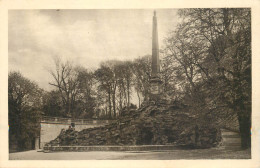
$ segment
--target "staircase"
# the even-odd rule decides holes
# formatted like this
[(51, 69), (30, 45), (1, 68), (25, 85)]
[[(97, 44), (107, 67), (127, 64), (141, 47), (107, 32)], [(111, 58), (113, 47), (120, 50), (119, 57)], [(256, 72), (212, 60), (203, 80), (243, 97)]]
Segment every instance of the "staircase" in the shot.
[(225, 129), (221, 129), (221, 132), (223, 140), (221, 148), (222, 147), (226, 149), (240, 149), (241, 145), (241, 139), (239, 133), (235, 132)]

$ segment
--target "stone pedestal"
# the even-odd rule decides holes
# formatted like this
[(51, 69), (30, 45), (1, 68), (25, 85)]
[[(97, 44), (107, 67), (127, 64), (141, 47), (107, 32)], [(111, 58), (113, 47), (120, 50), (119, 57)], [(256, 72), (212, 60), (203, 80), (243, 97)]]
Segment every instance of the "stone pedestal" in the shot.
[(153, 77), (150, 82), (150, 101), (154, 101), (156, 102), (160, 100), (160, 97), (162, 93), (162, 82), (159, 77)]

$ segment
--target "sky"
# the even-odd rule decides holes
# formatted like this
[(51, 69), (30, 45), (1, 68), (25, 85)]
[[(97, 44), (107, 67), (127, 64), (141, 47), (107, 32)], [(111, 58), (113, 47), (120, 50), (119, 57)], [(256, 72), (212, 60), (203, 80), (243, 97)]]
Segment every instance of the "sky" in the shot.
[[(46, 90), (54, 89), (48, 83), (53, 80), (48, 70), (54, 68), (54, 57), (60, 57), (64, 60), (69, 60), (75, 65), (79, 65), (92, 70), (98, 68), (100, 63), (107, 60), (131, 60), (148, 54), (151, 55), (152, 49), (152, 25), (153, 9), (144, 10), (140, 9), (126, 10), (128, 9), (115, 10), (111, 9), (105, 10), (91, 9), (85, 10), (9, 10), (8, 27), (8, 66), (9, 71), (20, 71), (24, 76), (37, 83), (42, 88)], [(158, 9), (157, 12), (159, 46), (162, 47), (164, 39), (170, 31), (174, 30), (178, 21), (176, 9)]]

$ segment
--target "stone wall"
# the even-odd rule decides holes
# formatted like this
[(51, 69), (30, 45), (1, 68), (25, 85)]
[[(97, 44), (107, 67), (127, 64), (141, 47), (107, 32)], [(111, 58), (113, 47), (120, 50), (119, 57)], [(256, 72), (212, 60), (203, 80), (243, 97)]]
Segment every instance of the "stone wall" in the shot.
[[(46, 117), (41, 120), (40, 143), (40, 148), (41, 148), (48, 142), (49, 142), (57, 137), (60, 133), (62, 129), (68, 129), (71, 123), (71, 119), (65, 118), (58, 118), (50, 117)], [(109, 120), (76, 120), (75, 123), (76, 123), (75, 128), (76, 131), (80, 131), (84, 129), (98, 127), (105, 125), (113, 121)]]

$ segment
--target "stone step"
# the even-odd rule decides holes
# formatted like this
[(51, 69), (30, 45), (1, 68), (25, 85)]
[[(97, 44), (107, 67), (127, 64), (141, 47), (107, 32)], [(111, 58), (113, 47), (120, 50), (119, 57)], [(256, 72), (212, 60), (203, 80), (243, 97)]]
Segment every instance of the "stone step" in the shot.
[(241, 142), (242, 141), (238, 141), (234, 142), (224, 142), (221, 144), (226, 145), (239, 144), (240, 146)]
[(223, 142), (222, 145), (228, 146), (232, 146), (236, 145), (240, 146), (241, 144), (241, 142)]
[(179, 148), (173, 145), (138, 145), (136, 146), (56, 146), (44, 147), (44, 152), (49, 152), (70, 151), (68, 152), (75, 151), (79, 152), (88, 151), (165, 151), (170, 150), (179, 149)]
[(240, 148), (241, 144), (241, 139), (239, 133), (230, 131), (228, 130), (222, 129), (221, 132), (223, 140), (223, 141), (222, 145), (225, 149)]
[(222, 136), (236, 135), (240, 135), (238, 133), (234, 132), (229, 132), (225, 131), (224, 133), (222, 130)]
[(238, 135), (233, 134), (235, 135), (222, 135), (223, 138), (240, 138), (240, 135), (236, 134)]
[(242, 140), (239, 138), (223, 138), (223, 141), (226, 142), (237, 142)]

